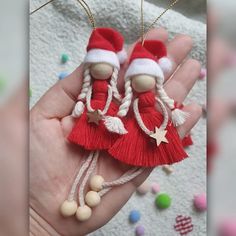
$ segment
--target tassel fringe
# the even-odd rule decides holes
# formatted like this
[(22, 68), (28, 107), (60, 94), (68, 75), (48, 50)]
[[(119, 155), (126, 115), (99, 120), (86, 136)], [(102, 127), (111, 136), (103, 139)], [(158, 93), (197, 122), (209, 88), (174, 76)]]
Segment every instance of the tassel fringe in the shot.
[(185, 123), (186, 119), (189, 117), (189, 113), (183, 111), (179, 109), (174, 109), (172, 112), (172, 119), (173, 123), (175, 126), (179, 126)]
[(119, 134), (125, 134), (129, 132), (125, 129), (125, 128), (123, 123), (120, 118), (116, 117), (109, 116), (105, 116), (104, 118), (104, 122), (105, 126), (106, 127), (108, 131)]

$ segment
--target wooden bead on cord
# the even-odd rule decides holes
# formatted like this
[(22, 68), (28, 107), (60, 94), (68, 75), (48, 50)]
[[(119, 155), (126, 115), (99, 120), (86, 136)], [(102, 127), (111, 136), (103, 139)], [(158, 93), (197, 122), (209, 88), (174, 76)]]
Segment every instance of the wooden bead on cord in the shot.
[(96, 64), (92, 64), (90, 68), (90, 72), (93, 78), (99, 80), (106, 80), (110, 78), (113, 72), (113, 66), (107, 63), (94, 63)]
[(92, 212), (91, 208), (86, 205), (82, 206), (78, 207), (78, 208), (76, 212), (76, 218), (80, 221), (84, 221), (88, 220), (91, 216), (92, 214)]
[(99, 194), (97, 192), (93, 191), (90, 191), (86, 194), (85, 198), (85, 202), (86, 202), (88, 206), (93, 207), (97, 206), (101, 202), (101, 198)]
[(98, 175), (95, 175), (91, 177), (90, 182), (90, 187), (92, 190), (97, 192), (101, 190), (102, 189), (102, 185), (104, 182), (104, 178), (102, 176)]
[(76, 212), (78, 207), (77, 202), (73, 200), (73, 201), (66, 200), (66, 202), (65, 200), (61, 206), (60, 210), (61, 214), (65, 217), (69, 217), (75, 215)]
[(156, 81), (154, 77), (149, 75), (143, 74), (139, 75), (136, 75), (132, 77), (131, 76), (132, 85), (133, 89), (137, 92), (146, 92), (152, 90), (155, 86)]

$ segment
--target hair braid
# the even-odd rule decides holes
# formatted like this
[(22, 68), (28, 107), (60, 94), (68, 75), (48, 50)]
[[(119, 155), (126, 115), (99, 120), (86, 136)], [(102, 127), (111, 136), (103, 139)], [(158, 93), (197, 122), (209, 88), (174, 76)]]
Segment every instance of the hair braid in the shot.
[(90, 70), (88, 66), (84, 71), (83, 76), (84, 76), (83, 80), (83, 84), (82, 87), (81, 92), (78, 97), (78, 100), (83, 100), (85, 99), (89, 88), (91, 84), (91, 79)]
[(174, 103), (175, 104), (174, 100), (169, 97), (163, 87), (163, 83), (161, 82), (157, 79), (156, 81), (156, 85), (157, 91), (159, 94), (161, 100), (167, 105), (170, 110), (171, 108), (171, 110), (175, 108), (175, 107)]
[(175, 101), (167, 95), (167, 94), (163, 87), (163, 83), (157, 80), (156, 83), (156, 87), (159, 94), (161, 100), (167, 105), (170, 110), (171, 108), (172, 121), (176, 127), (177, 126), (184, 124), (186, 120), (189, 116), (189, 113), (183, 111), (179, 109), (175, 106)]
[(118, 69), (116, 68), (114, 68), (114, 70), (111, 77), (110, 83), (113, 93), (114, 98), (115, 98), (119, 101), (121, 101), (121, 96), (117, 88), (118, 71)]
[(119, 106), (118, 116), (122, 117), (126, 116), (126, 115), (128, 112), (131, 102), (133, 95), (132, 89), (131, 86), (131, 82), (129, 78), (128, 77), (125, 83), (125, 95), (123, 99), (122, 100), (120, 107)]

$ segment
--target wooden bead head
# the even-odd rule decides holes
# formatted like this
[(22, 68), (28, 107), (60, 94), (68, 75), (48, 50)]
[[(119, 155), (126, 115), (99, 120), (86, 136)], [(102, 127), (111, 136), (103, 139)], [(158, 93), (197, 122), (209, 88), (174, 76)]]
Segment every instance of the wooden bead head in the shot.
[(110, 78), (113, 72), (113, 66), (107, 63), (95, 63), (93, 64), (92, 64), (90, 68), (90, 72), (93, 78), (99, 80), (106, 80)]
[(155, 87), (155, 83), (156, 83), (155, 77), (149, 75), (143, 74), (139, 75), (136, 75), (132, 77), (131, 76), (132, 85), (133, 89), (137, 92), (146, 92), (151, 90)]

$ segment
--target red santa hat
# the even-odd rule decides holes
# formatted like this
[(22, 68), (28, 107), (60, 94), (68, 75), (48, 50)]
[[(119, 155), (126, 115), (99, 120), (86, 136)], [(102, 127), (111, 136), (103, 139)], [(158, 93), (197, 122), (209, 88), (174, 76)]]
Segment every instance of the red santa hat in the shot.
[(167, 57), (167, 51), (165, 46), (163, 42), (156, 40), (146, 40), (143, 45), (140, 42), (136, 44), (132, 52), (129, 63), (129, 66), (126, 72), (125, 77), (126, 78), (128, 78), (135, 75), (144, 74), (150, 75), (158, 78), (162, 80), (164, 80), (164, 73), (170, 71), (172, 66), (171, 62)]
[(123, 37), (120, 33), (115, 30), (111, 28), (98, 28), (94, 29), (90, 37), (87, 48), (87, 53), (84, 60), (85, 63), (98, 63), (102, 62), (110, 64), (115, 67), (119, 69), (121, 64), (126, 60), (127, 56), (126, 52), (123, 47), (124, 41)]

